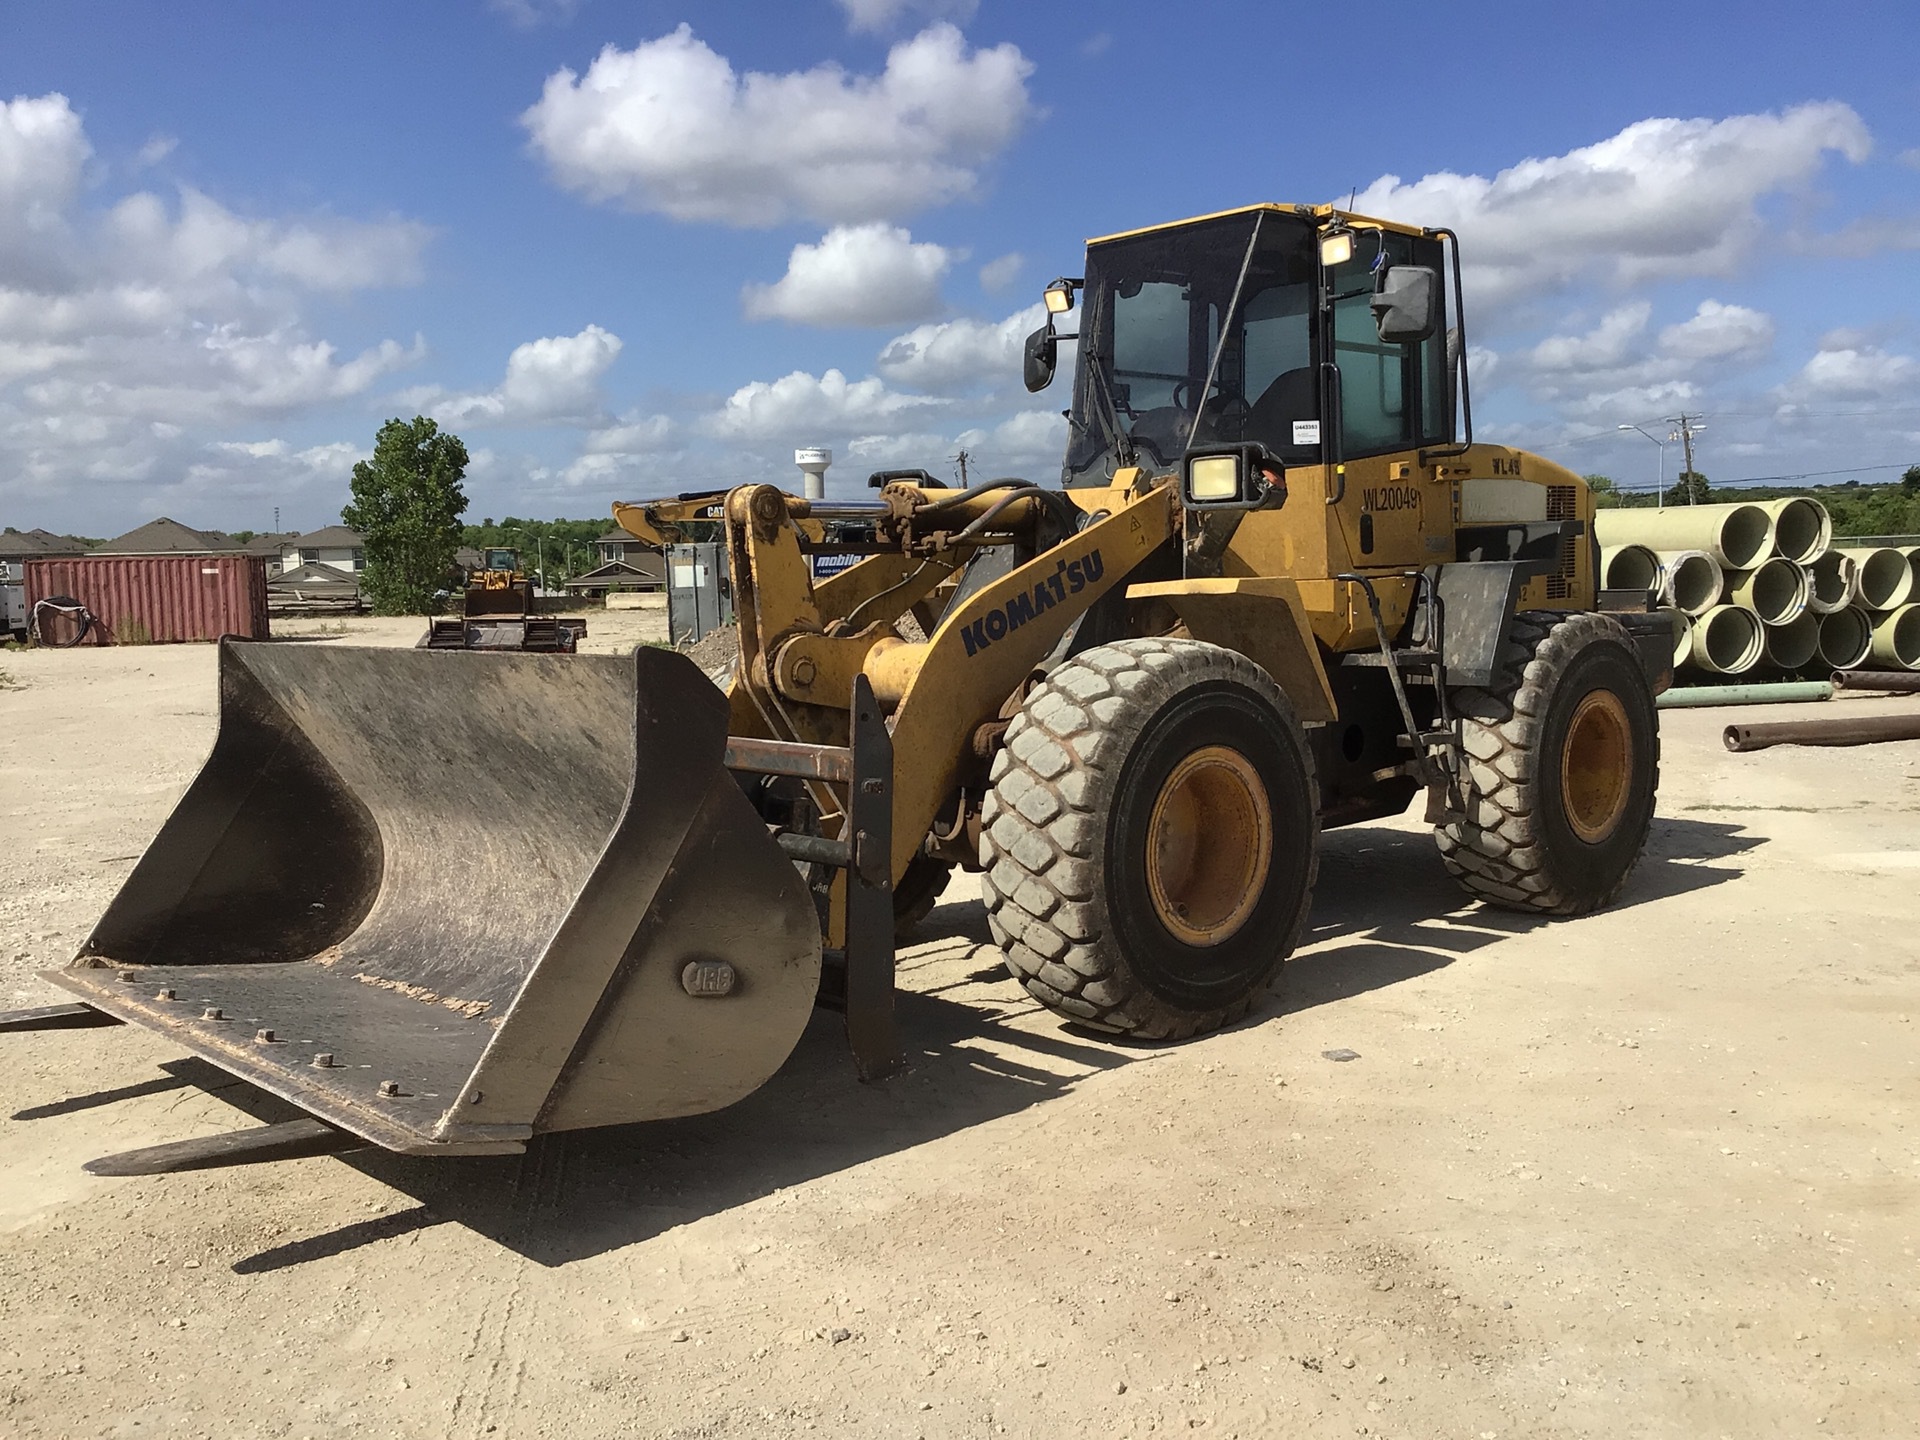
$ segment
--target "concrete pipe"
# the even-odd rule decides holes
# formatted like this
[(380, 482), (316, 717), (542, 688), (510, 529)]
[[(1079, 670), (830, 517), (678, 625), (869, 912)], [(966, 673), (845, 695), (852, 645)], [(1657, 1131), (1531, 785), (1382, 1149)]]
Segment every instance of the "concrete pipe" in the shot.
[(1596, 515), (1596, 533), (1603, 546), (1641, 544), (1661, 552), (1695, 549), (1706, 550), (1726, 569), (1752, 569), (1771, 554), (1774, 537), (1774, 520), (1767, 510), (1754, 503), (1728, 504), (1667, 507), (1663, 509), (1606, 509)]
[(1794, 620), (1806, 610), (1809, 594), (1807, 571), (1795, 562), (1774, 556), (1752, 570), (1728, 572), (1726, 579), (1725, 600), (1753, 610), (1766, 625), (1782, 625)]
[(1669, 607), (1658, 612), (1667, 618), (1672, 628), (1673, 642), (1673, 663), (1677, 668), (1688, 661), (1691, 650), (1692, 619), (1683, 610)]
[(1661, 589), (1664, 579), (1664, 569), (1656, 553), (1641, 544), (1604, 547), (1601, 556), (1602, 588), (1654, 592)]
[(1711, 554), (1700, 550), (1683, 550), (1659, 555), (1667, 576), (1662, 598), (1691, 617), (1697, 617), (1720, 602), (1724, 583), (1723, 569)]
[(1797, 672), (1816, 660), (1819, 653), (1821, 617), (1804, 610), (1796, 618), (1782, 624), (1764, 625), (1763, 640), (1764, 662), (1770, 667), (1787, 672)]
[(1877, 612), (1894, 610), (1907, 603), (1913, 594), (1914, 568), (1905, 551), (1886, 547), (1853, 551), (1857, 567), (1856, 587), (1859, 603)]
[(1870, 652), (1873, 637), (1872, 616), (1858, 606), (1849, 605), (1822, 617), (1820, 627), (1820, 654), (1823, 664), (1837, 671), (1854, 670), (1865, 662)]
[(1856, 564), (1850, 552), (1828, 549), (1807, 566), (1809, 587), (1808, 608), (1817, 615), (1826, 615), (1845, 608), (1855, 598)]
[(1870, 654), (1872, 668), (1911, 671), (1920, 671), (1920, 604), (1908, 604), (1875, 618)]
[(1809, 564), (1831, 546), (1832, 522), (1827, 510), (1820, 502), (1804, 497), (1789, 497), (1757, 503), (1774, 519), (1774, 551), (1781, 557), (1802, 564)]
[(1695, 667), (1710, 673), (1731, 675), (1745, 673), (1758, 663), (1763, 653), (1762, 624), (1753, 611), (1731, 604), (1715, 606), (1697, 618), (1692, 628), (1690, 660)]

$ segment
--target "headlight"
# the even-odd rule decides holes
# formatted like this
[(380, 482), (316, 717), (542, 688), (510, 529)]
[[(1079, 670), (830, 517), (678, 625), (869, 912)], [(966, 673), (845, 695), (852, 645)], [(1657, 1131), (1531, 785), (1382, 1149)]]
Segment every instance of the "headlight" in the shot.
[(1242, 458), (1237, 454), (1197, 456), (1188, 466), (1187, 499), (1202, 504), (1236, 501), (1242, 495)]
[(1269, 509), (1283, 505), (1287, 494), (1282, 465), (1259, 442), (1244, 442), (1230, 446), (1214, 446), (1189, 452), (1184, 458), (1182, 477), (1182, 500), (1185, 505), (1196, 508)]

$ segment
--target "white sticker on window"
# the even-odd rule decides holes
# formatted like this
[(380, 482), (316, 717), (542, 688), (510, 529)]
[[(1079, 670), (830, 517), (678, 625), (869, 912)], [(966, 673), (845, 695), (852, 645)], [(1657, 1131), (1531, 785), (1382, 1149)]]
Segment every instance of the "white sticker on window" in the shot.
[(1318, 445), (1321, 440), (1319, 420), (1294, 420), (1292, 424), (1292, 443), (1296, 446)]

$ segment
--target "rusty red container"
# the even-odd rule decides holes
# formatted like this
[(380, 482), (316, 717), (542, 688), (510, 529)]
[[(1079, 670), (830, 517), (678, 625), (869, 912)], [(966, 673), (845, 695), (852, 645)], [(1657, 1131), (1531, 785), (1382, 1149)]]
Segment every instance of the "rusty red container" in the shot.
[(29, 560), (26, 565), (25, 598), (29, 613), (38, 600), (68, 595), (79, 601), (96, 616), (113, 643), (209, 641), (228, 635), (258, 640), (269, 638), (265, 558), (217, 553), (213, 555), (116, 556)]

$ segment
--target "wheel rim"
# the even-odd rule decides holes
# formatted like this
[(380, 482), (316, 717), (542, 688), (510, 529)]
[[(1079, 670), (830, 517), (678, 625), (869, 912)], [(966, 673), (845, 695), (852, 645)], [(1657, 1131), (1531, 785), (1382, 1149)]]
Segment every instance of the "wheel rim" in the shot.
[(1598, 843), (1612, 833), (1627, 810), (1633, 775), (1631, 727), (1623, 701), (1611, 690), (1594, 690), (1581, 700), (1570, 721), (1561, 761), (1561, 793), (1563, 813), (1575, 834), (1586, 843)]
[(1273, 838), (1272, 809), (1256, 768), (1239, 750), (1217, 745), (1197, 750), (1183, 759), (1168, 776), (1154, 802), (1148, 829), (1146, 868), (1149, 895), (1157, 917), (1172, 935), (1190, 945), (1204, 947), (1222, 944), (1240, 930), (1258, 903), (1271, 861)]

